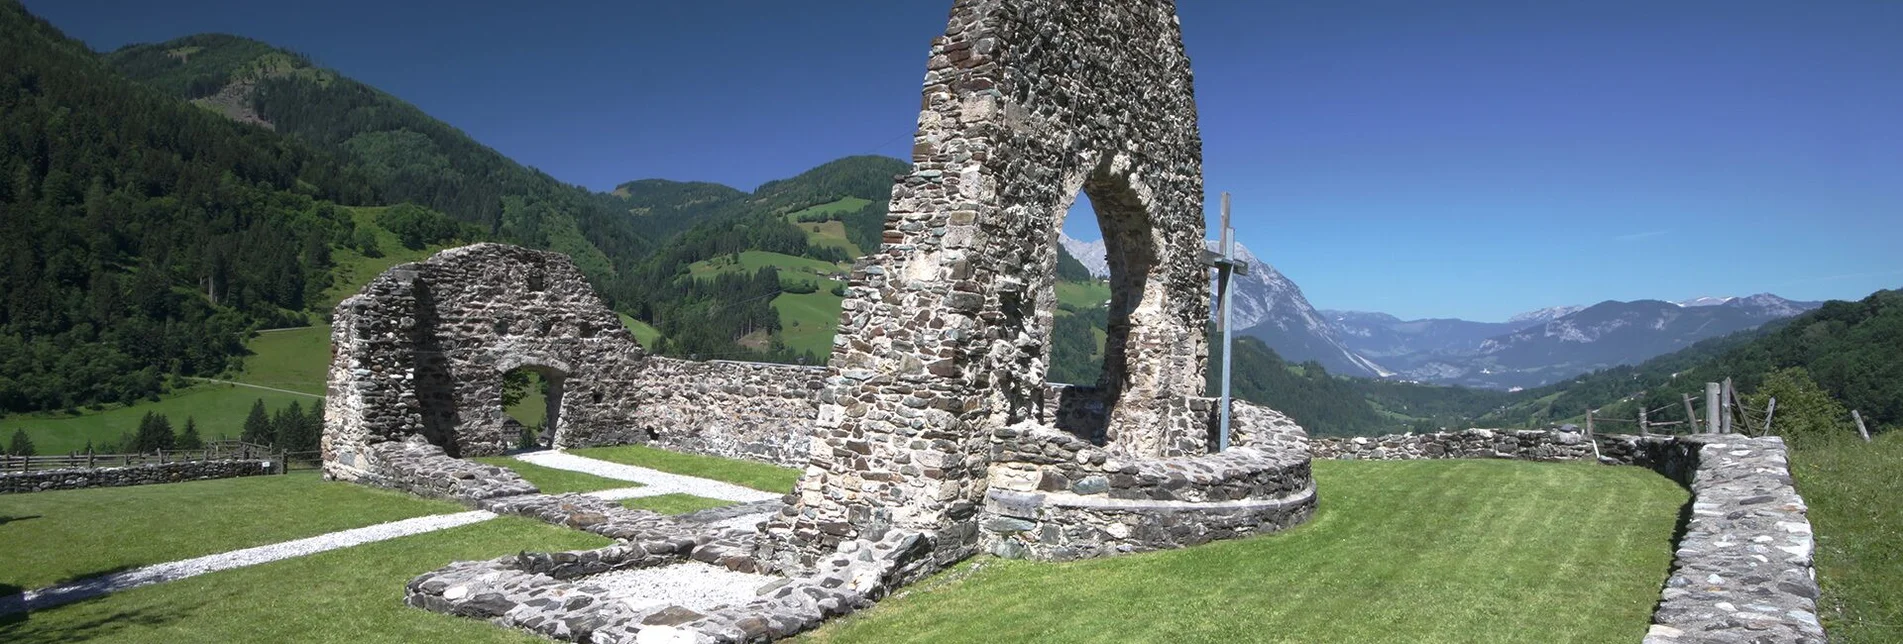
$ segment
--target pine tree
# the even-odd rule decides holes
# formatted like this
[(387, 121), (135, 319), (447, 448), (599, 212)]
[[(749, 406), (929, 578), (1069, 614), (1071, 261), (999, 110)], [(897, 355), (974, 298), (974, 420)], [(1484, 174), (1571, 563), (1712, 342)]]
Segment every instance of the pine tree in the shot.
[(147, 412), (142, 418), (137, 432), (133, 437), (132, 451), (142, 453), (165, 449), (173, 449), (175, 437), (168, 417), (154, 412)]
[(275, 438), (272, 425), (263, 402), (261, 398), (255, 401), (242, 426), (241, 441), (248, 443), (262, 445), (270, 444)]
[(15, 456), (32, 456), (36, 454), (36, 450), (30, 438), (25, 432), (23, 428), (18, 428), (15, 432), (12, 437), (6, 453)]
[(188, 416), (183, 428), (177, 437), (175, 443), (177, 449), (186, 450), (198, 450), (204, 448), (204, 443), (195, 424), (195, 418)]
[(301, 436), (306, 420), (301, 404), (293, 400), (289, 405), (273, 416), (272, 422), (275, 438), (274, 445), (281, 450), (294, 451), (301, 442)]

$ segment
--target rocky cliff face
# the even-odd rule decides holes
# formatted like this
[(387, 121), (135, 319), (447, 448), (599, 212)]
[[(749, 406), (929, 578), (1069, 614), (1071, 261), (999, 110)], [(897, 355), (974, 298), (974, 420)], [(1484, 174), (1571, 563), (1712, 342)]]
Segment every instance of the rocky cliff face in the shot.
[[(1331, 322), (1310, 304), (1298, 286), (1239, 242), (1236, 256), (1249, 266), (1247, 275), (1238, 276), (1234, 282), (1232, 323), (1238, 334), (1259, 338), (1284, 358), (1293, 362), (1316, 360), (1332, 373), (1369, 377), (1389, 376), (1389, 371), (1346, 345)], [(1103, 241), (1083, 241), (1060, 234), (1060, 243), (1095, 275), (1101, 277), (1109, 275)], [(1216, 250), (1217, 242), (1207, 241), (1210, 250)]]

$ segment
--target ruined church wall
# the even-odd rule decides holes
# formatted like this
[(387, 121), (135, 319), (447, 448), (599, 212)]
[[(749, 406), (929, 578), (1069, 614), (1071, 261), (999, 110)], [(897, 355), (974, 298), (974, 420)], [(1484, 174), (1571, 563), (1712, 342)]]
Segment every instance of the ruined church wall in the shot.
[[(812, 425), (817, 412), (817, 393), (824, 385), (825, 367), (729, 361), (700, 362), (652, 356), (643, 362), (639, 374), (641, 384), (627, 395), (632, 405), (626, 426), (593, 436), (599, 445), (647, 443), (666, 449), (798, 467), (807, 464)], [(572, 440), (569, 446), (585, 446)]]
[(1201, 152), (1191, 75), (1172, 1), (1159, 0), (1107, 3), (957, 0), (944, 35), (934, 39), (929, 54), (910, 172), (894, 185), (880, 249), (855, 265), (819, 409), (813, 450), (793, 508), (768, 525), (769, 536), (790, 558), (810, 560), (863, 533), (888, 528), (930, 533), (942, 564), (978, 551), (977, 511), (985, 493), (991, 431), (1042, 416), (1054, 301), (1056, 238), (1062, 215), (1082, 188), (1099, 208), (1114, 273), (1105, 384), (1118, 404), (1106, 405), (1105, 444), (1134, 457), (1184, 456), (1170, 430), (1191, 428), (1191, 441), (1207, 435), (1204, 428), (1175, 420), (1193, 411), (1186, 398), (1201, 395), (1206, 358), (1207, 269), (1203, 266)]

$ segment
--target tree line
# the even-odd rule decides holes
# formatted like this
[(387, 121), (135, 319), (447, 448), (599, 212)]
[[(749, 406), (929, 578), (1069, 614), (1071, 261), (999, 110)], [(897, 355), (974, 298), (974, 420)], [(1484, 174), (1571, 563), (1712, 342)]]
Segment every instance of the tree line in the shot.
[(153, 397), (164, 390), (172, 375), (211, 375), (230, 367), (248, 329), (302, 323), (302, 312), (329, 283), (331, 244), (351, 237), (354, 225), (338, 204), (360, 204), (375, 198), (361, 176), (322, 151), (256, 127), (241, 125), (132, 82), (103, 65), (95, 55), (12, 2), (0, 7), (0, 95), (0, 217), (8, 226), (0, 241), (0, 391), (0, 412), (60, 409)]

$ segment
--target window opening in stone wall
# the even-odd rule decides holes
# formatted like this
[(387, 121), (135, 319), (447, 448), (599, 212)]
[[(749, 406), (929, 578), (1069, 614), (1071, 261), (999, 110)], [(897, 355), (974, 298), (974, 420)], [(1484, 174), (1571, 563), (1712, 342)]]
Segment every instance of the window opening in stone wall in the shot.
[[(505, 417), (504, 424), (515, 431), (515, 439), (518, 448), (531, 448), (548, 445), (551, 438), (550, 429), (556, 427), (560, 411), (563, 375), (552, 370), (531, 366), (514, 369), (504, 374), (501, 401)], [(597, 392), (595, 400), (600, 400)]]
[(1102, 373), (1110, 294), (1110, 288), (1104, 273), (1103, 241), (1095, 210), (1087, 196), (1080, 190), (1065, 219), (1065, 234), (1081, 243), (1070, 244), (1076, 252), (1061, 246), (1056, 271), (1056, 301), (1046, 379), (1051, 382), (1089, 386), (1097, 385)]

